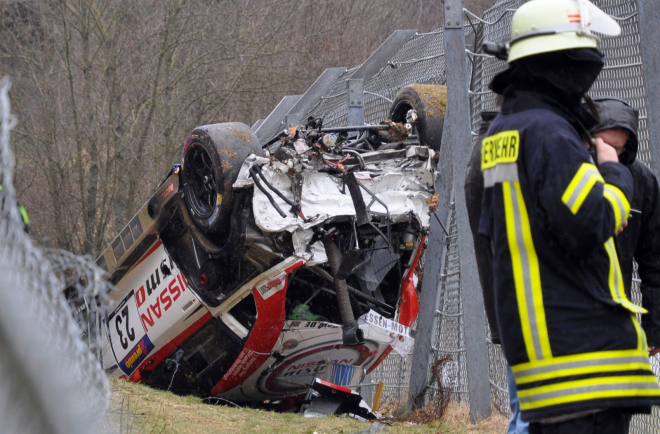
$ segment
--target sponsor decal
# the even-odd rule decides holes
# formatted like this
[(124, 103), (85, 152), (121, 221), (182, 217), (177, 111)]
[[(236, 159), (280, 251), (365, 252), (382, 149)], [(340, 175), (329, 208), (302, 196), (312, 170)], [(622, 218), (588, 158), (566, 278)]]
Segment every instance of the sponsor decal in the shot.
[(359, 318), (365, 323), (373, 325), (379, 327), (388, 331), (395, 334), (406, 337), (410, 337), (410, 328), (404, 325), (388, 319), (374, 311), (370, 310), (369, 312), (361, 317)]
[(106, 325), (111, 347), (120, 368), (126, 375), (130, 375), (144, 358), (145, 358), (154, 347), (146, 334), (146, 331), (141, 322), (136, 301), (135, 292), (131, 291), (127, 297), (123, 300), (108, 318)]
[[(166, 259), (159, 266), (136, 292), (136, 296), (137, 306), (141, 312), (140, 316), (144, 329), (147, 331), (162, 317), (164, 312), (167, 312), (187, 288), (187, 283), (182, 273), (172, 274), (173, 266), (170, 259), (170, 265), (166, 265)], [(161, 273), (163, 277), (162, 282), (164, 285), (161, 290)], [(152, 298), (152, 293), (156, 294)]]
[(242, 378), (250, 369), (255, 363), (260, 363), (259, 354), (248, 349), (248, 350), (241, 352), (238, 359), (234, 363), (226, 374), (227, 378), (231, 377), (235, 377)]
[(316, 329), (331, 328), (341, 328), (340, 325), (323, 321), (289, 321), (285, 321), (288, 329), (301, 328), (312, 328)]
[(318, 375), (325, 372), (329, 364), (332, 366), (348, 365), (352, 365), (357, 361), (357, 356), (354, 357), (331, 360), (320, 360), (299, 364), (292, 364), (278, 377), (293, 377), (306, 376), (310, 374), (314, 374)]
[[(109, 339), (117, 364), (123, 373), (130, 377), (137, 375), (137, 368), (156, 353), (156, 345), (161, 345), (159, 339), (163, 326), (172, 324), (180, 319), (177, 315), (178, 310), (192, 297), (192, 293), (185, 294), (189, 288), (185, 279), (168, 256), (164, 252), (161, 260), (155, 255), (144, 265), (135, 271), (137, 278), (132, 284), (140, 287), (131, 290), (123, 301), (119, 303), (107, 320), (106, 326)], [(155, 250), (151, 250), (148, 255), (152, 254)]]
[(265, 301), (267, 299), (284, 288), (286, 284), (287, 272), (282, 272), (274, 277), (273, 279), (256, 287), (257, 291), (262, 297)]
[(120, 369), (126, 373), (132, 372), (147, 356), (154, 347), (146, 334), (138, 343), (133, 349), (119, 364)]
[(351, 346), (343, 346), (340, 339), (336, 345), (328, 345), (327, 341), (320, 346), (304, 347), (304, 342), (300, 342), (299, 347), (303, 347), (299, 352), (288, 357), (278, 365), (265, 377), (260, 382), (260, 389), (266, 393), (281, 394), (305, 390), (316, 376), (341, 383), (354, 381), (354, 369), (361, 370), (360, 366), (366, 366), (378, 353), (379, 346), (372, 342)]
[(172, 181), (161, 193), (159, 198), (164, 199), (174, 192), (175, 189), (174, 184)]
[(296, 348), (298, 345), (298, 341), (294, 339), (291, 339), (283, 343), (283, 348), (288, 350)]
[[(181, 274), (178, 274), (162, 289), (157, 297), (153, 297), (154, 302), (147, 303), (145, 312), (140, 315), (144, 328), (148, 331), (149, 327), (153, 327), (156, 321), (160, 319), (172, 306), (186, 289), (185, 280)], [(138, 307), (141, 307), (145, 302), (144, 298), (140, 298), (138, 302)], [(137, 291), (144, 297), (144, 286)]]

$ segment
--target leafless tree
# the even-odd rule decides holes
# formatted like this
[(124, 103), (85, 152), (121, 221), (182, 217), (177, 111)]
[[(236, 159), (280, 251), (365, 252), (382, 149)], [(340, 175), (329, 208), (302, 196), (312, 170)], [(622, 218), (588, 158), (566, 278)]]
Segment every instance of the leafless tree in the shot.
[(179, 161), (181, 146), (188, 132), (198, 125), (226, 121), (251, 122), (266, 116), (284, 95), (302, 93), (327, 66), (353, 66), (362, 62), (395, 28), (412, 28), (427, 32), (440, 26), (442, 0), (399, 0), (40, 0), (0, 0), (0, 74), (13, 76), (12, 100), (20, 121), (15, 132), (18, 192), (33, 221), (34, 237), (46, 245), (97, 255), (111, 236), (124, 226), (173, 164)]

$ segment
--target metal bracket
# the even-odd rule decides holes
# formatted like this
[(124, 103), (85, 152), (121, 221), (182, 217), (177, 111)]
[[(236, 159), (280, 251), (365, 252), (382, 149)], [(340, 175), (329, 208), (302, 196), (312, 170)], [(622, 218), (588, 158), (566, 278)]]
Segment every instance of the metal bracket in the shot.
[(364, 92), (363, 88), (364, 80), (360, 78), (361, 79), (348, 79), (348, 99), (349, 107), (364, 107)]
[(364, 113), (364, 79), (360, 78), (356, 79), (349, 79), (347, 83), (348, 113), (348, 124), (358, 126), (363, 125), (365, 120)]
[(444, 15), (444, 29), (463, 28), (463, 9), (462, 0), (445, 0), (443, 9)]

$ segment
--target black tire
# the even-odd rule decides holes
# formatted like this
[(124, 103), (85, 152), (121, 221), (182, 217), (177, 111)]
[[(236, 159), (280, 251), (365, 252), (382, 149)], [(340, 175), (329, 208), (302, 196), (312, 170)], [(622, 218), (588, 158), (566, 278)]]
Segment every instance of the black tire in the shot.
[(186, 206), (195, 225), (203, 232), (212, 236), (215, 241), (222, 242), (229, 232), (234, 199), (232, 185), (235, 181), (244, 160), (251, 152), (260, 155), (261, 147), (258, 140), (249, 127), (241, 123), (223, 123), (198, 127), (191, 132), (186, 141), (182, 155), (182, 168), (180, 178)]
[(413, 133), (418, 136), (422, 145), (427, 146), (436, 151), (440, 150), (444, 121), (444, 117), (447, 101), (447, 93), (446, 86), (438, 85), (413, 84), (404, 88), (398, 93), (391, 106), (389, 115), (391, 120), (395, 122), (406, 123), (406, 115), (410, 109), (414, 109), (417, 113), (418, 118), (413, 125)]

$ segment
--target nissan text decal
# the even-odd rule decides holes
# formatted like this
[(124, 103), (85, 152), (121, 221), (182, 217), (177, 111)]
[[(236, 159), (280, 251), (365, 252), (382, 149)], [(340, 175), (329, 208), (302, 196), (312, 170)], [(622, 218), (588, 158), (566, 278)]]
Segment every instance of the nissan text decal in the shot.
[[(166, 264), (164, 259), (160, 266), (155, 270), (145, 282), (136, 292), (136, 299), (138, 308), (141, 313), (140, 317), (145, 330), (148, 331), (149, 327), (153, 327), (156, 321), (162, 317), (163, 313), (168, 311), (186, 289), (187, 283), (182, 273), (178, 273), (175, 277), (170, 270), (174, 269), (171, 259), (169, 268)], [(164, 275), (161, 282), (161, 274)]]

